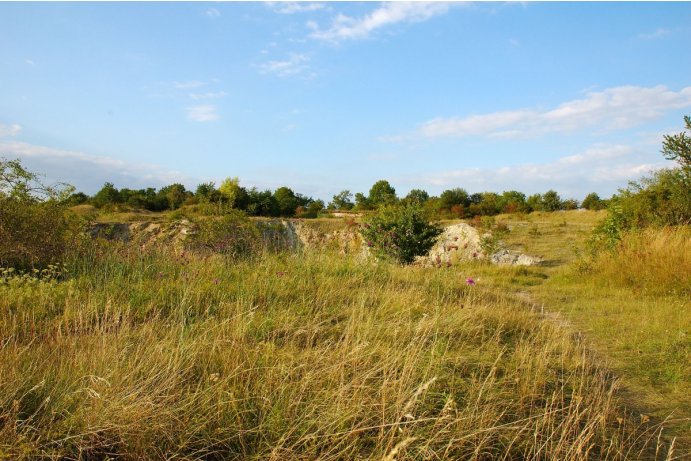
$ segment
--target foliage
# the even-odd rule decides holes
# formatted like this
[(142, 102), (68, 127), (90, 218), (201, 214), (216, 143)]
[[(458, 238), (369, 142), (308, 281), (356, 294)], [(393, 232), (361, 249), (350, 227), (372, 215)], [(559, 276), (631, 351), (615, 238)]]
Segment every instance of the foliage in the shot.
[(685, 170), (687, 174), (691, 174), (691, 137), (684, 131), (688, 131), (691, 135), (691, 117), (684, 115), (685, 129), (686, 130), (674, 135), (665, 135), (663, 139), (662, 154), (667, 159), (677, 161), (683, 170)]
[(262, 240), (259, 230), (246, 216), (243, 212), (236, 210), (228, 210), (221, 216), (196, 222), (197, 229), (188, 239), (186, 243), (187, 248), (193, 250), (227, 255), (233, 258), (249, 257), (258, 254)]
[(596, 211), (605, 208), (605, 204), (603, 200), (599, 196), (596, 192), (592, 192), (585, 197), (581, 205), (584, 208), (590, 210), (594, 210)]
[(353, 194), (348, 190), (344, 190), (333, 196), (332, 200), (328, 206), (329, 209), (342, 210), (349, 210), (354, 207), (354, 203), (352, 202)]
[(370, 189), (368, 197), (368, 203), (370, 206), (377, 207), (394, 204), (397, 199), (395, 189), (385, 180), (379, 180)]
[(402, 264), (408, 264), (414, 261), (415, 257), (426, 254), (432, 247), (443, 230), (437, 225), (430, 223), (422, 208), (416, 204), (403, 204), (403, 205), (383, 207), (378, 213), (368, 218), (360, 229), (361, 234), (365, 242), (378, 256), (392, 259)]
[(405, 200), (412, 203), (423, 204), (429, 200), (429, 194), (425, 190), (419, 189), (413, 189), (406, 195)]
[(561, 198), (557, 192), (553, 190), (550, 190), (541, 196), (541, 211), (557, 211), (563, 209), (563, 203)]
[(74, 189), (70, 187), (47, 187), (40, 182), (37, 175), (24, 169), (18, 160), (9, 161), (2, 159), (0, 163), (0, 267), (11, 267), (22, 270), (41, 269), (51, 264), (60, 262), (64, 256), (78, 230), (77, 220), (69, 218), (66, 213), (66, 199)]

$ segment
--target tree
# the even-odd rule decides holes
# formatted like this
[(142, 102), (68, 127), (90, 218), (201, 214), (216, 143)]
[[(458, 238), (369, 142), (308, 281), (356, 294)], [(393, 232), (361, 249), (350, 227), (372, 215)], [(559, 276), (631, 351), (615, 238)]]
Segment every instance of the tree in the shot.
[(207, 183), (203, 183), (198, 185), (195, 192), (195, 196), (201, 203), (218, 202), (222, 199), (222, 195), (219, 190), (215, 188), (215, 182), (209, 182)]
[(470, 204), (469, 196), (466, 190), (459, 188), (454, 188), (442, 192), (439, 197), (441, 202), (441, 207), (448, 210), (455, 206), (459, 206), (466, 207)]
[(385, 180), (378, 180), (371, 188), (369, 192), (368, 201), (369, 205), (375, 207), (392, 204), (396, 202), (397, 199), (395, 189)]
[(377, 255), (384, 258), (391, 258), (402, 264), (409, 264), (418, 256), (425, 255), (435, 243), (442, 230), (439, 226), (430, 223), (420, 204), (403, 204), (401, 205), (390, 205), (382, 207), (377, 214), (367, 219), (359, 230), (366, 244)]
[(100, 208), (107, 205), (112, 205), (117, 204), (122, 202), (119, 189), (115, 188), (114, 183), (106, 182), (102, 188), (94, 195), (92, 201), (95, 206)]
[[(688, 174), (691, 174), (691, 138), (683, 130), (682, 132), (674, 135), (664, 135), (663, 140), (662, 153), (665, 158), (669, 160), (674, 160), (678, 162), (683, 170)], [(685, 130), (691, 134), (691, 117), (687, 116), (684, 116)]]
[(412, 189), (405, 198), (406, 202), (412, 203), (423, 204), (429, 200), (429, 194), (425, 190), (419, 189)]
[(538, 193), (539, 194), (534, 194), (529, 196), (526, 200), (526, 205), (530, 211), (541, 211), (543, 210), (542, 203), (542, 195)]
[(239, 178), (235, 177), (231, 178), (229, 177), (224, 179), (219, 187), (219, 192), (227, 203), (234, 208), (242, 208), (238, 206), (239, 201), (241, 194), (242, 196), (241, 188), (239, 184)]
[(541, 202), (541, 206), (543, 211), (555, 211), (563, 209), (563, 204), (561, 198), (557, 192), (553, 190), (548, 190), (542, 197)]
[(175, 183), (164, 187), (159, 190), (158, 195), (165, 198), (167, 202), (169, 209), (174, 210), (180, 207), (185, 201), (192, 194), (187, 192), (184, 185), (177, 183)]
[(354, 208), (358, 210), (368, 210), (372, 208), (371, 204), (369, 202), (368, 198), (362, 193), (359, 192), (355, 194), (355, 206)]
[(597, 193), (593, 192), (585, 197), (581, 205), (583, 209), (584, 208), (590, 210), (600, 210), (604, 208), (604, 203)]
[(353, 208), (354, 204), (352, 201), (353, 195), (349, 190), (343, 190), (337, 194), (332, 197), (332, 200), (329, 204), (329, 209), (344, 210), (349, 210)]
[(499, 207), (500, 211), (507, 213), (523, 212), (527, 209), (526, 202), (526, 194), (513, 190), (510, 191), (504, 191), (500, 197), (499, 202)]
[(294, 215), (298, 206), (302, 205), (295, 194), (290, 188), (286, 187), (280, 187), (275, 191), (273, 195), (276, 201), (280, 215), (289, 217)]

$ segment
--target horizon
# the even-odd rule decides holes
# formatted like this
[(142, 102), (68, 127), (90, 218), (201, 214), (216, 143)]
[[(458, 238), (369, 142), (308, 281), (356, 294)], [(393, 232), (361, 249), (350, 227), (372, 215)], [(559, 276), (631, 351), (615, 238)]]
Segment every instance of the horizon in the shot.
[(47, 182), (63, 181), (92, 196), (107, 181), (119, 188), (139, 189), (181, 183), (193, 191), (197, 184), (238, 176), (244, 188), (275, 189), (282, 186), (326, 202), (343, 189), (366, 193), (378, 179), (388, 180), (401, 198), (412, 189), (424, 189), (432, 195), (459, 187), (471, 192), (518, 190), (528, 195), (554, 189), (564, 198), (583, 199), (590, 191), (607, 198), (630, 182), (661, 168), (675, 166), (660, 155), (663, 135), (683, 131), (683, 117), (691, 107), (691, 63), (684, 46), (691, 41), (691, 3), (333, 3), (329, 2), (185, 3), (0, 3), (0, 157), (19, 158), (28, 169), (45, 175)]

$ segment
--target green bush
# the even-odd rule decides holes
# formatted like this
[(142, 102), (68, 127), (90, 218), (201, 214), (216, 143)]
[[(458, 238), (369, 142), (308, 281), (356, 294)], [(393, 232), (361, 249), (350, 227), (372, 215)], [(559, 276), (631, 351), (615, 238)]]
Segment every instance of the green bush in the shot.
[(72, 242), (80, 230), (78, 217), (66, 213), (66, 200), (74, 189), (64, 185), (53, 188), (44, 186), (38, 179), (37, 175), (24, 169), (19, 161), (0, 159), (0, 267), (11, 267), (21, 271), (33, 269), (42, 269), (62, 261)]
[(365, 242), (378, 257), (391, 258), (402, 264), (408, 264), (414, 261), (415, 257), (426, 254), (435, 243), (442, 229), (429, 221), (421, 206), (417, 204), (408, 204), (395, 206), (386, 206), (373, 216), (369, 217), (361, 227), (360, 232)]
[(237, 258), (248, 257), (256, 254), (260, 251), (262, 243), (262, 236), (258, 229), (246, 216), (242, 211), (232, 210), (221, 216), (200, 220), (197, 224), (197, 230), (187, 239), (187, 247), (192, 250), (218, 253)]

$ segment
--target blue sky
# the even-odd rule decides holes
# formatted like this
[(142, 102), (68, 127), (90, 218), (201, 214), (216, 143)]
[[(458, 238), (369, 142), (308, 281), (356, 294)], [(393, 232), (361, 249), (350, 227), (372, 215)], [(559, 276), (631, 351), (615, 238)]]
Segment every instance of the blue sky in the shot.
[(327, 200), (342, 189), (365, 192), (378, 179), (388, 179), (401, 196), (416, 187), (434, 194), (458, 186), (473, 192), (517, 189), (530, 194), (553, 188), (563, 195), (580, 199), (591, 190), (606, 196), (653, 169), (672, 165), (659, 154), (663, 134), (681, 131), (683, 114), (691, 114), (691, 3), (251, 3), (189, 3), (0, 3), (0, 156), (21, 159), (32, 170), (44, 173), (48, 181), (63, 180), (91, 194), (109, 180), (119, 187), (157, 187), (179, 181), (192, 188), (202, 182), (238, 175), (243, 185), (270, 189), (286, 185), (298, 192)]

